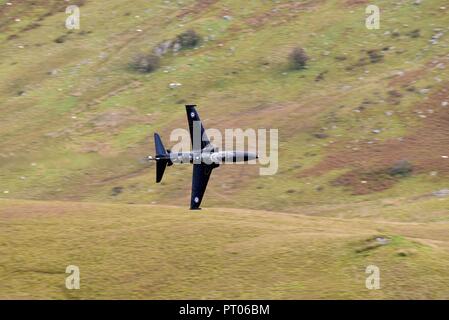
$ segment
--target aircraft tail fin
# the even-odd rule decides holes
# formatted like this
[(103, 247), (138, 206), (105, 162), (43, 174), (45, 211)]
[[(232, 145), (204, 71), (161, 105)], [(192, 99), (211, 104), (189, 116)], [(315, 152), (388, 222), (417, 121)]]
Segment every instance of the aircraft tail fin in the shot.
[(154, 135), (155, 147), (156, 152), (156, 156), (166, 156), (167, 154), (167, 152), (165, 148), (159, 135), (160, 134), (155, 133)]
[(169, 154), (165, 148), (160, 137), (156, 132), (154, 135), (156, 154), (156, 183), (159, 183), (162, 179), (167, 165), (171, 165), (171, 160), (170, 162)]

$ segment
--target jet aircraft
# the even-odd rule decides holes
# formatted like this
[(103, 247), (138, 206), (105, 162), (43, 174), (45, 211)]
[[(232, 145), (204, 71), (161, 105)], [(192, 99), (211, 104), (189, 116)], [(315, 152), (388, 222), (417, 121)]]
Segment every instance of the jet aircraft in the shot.
[(169, 150), (166, 150), (159, 135), (155, 132), (154, 137), (156, 155), (154, 157), (150, 156), (147, 158), (156, 162), (156, 183), (160, 183), (163, 177), (166, 167), (175, 164), (182, 164), (186, 163), (193, 164), (192, 186), (190, 208), (192, 210), (199, 210), (211, 174), (213, 169), (218, 168), (221, 164), (243, 162), (258, 159), (257, 153), (241, 151), (219, 151), (215, 146), (210, 143), (202, 123), (194, 105), (186, 105), (186, 111), (190, 134), (192, 148), (192, 152), (177, 153), (173, 153)]

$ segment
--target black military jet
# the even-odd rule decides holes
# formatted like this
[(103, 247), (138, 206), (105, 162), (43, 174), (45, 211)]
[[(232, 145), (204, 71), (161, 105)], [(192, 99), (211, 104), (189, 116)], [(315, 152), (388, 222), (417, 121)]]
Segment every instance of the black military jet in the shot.
[(169, 150), (166, 150), (159, 135), (155, 132), (154, 136), (156, 153), (155, 157), (149, 156), (148, 159), (156, 161), (156, 183), (161, 182), (166, 167), (175, 164), (189, 163), (193, 165), (192, 187), (190, 209), (193, 210), (199, 210), (212, 170), (218, 167), (223, 163), (229, 163), (244, 162), (257, 159), (258, 157), (256, 153), (237, 151), (220, 151), (210, 143), (195, 107), (197, 105), (186, 105), (186, 109), (192, 148), (192, 152), (182, 153), (173, 153)]

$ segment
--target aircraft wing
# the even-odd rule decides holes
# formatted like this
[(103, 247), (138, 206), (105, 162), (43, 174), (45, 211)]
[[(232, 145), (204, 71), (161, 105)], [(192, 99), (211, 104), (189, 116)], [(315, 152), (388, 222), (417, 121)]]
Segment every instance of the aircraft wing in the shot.
[(199, 209), (204, 194), (212, 171), (216, 166), (212, 164), (210, 165), (202, 163), (200, 164), (194, 164), (193, 167), (192, 186), (191, 201), (191, 205), (190, 209)]
[[(188, 120), (190, 135), (191, 139), (192, 149), (194, 151), (202, 150), (203, 149), (210, 144), (210, 142), (206, 134), (205, 135), (205, 130), (203, 126), (197, 111), (195, 110), (196, 105), (186, 105), (187, 118)], [(194, 144), (194, 128), (199, 131), (196, 132), (202, 132), (200, 137), (198, 133), (198, 138), (201, 142), (201, 146), (198, 142)]]

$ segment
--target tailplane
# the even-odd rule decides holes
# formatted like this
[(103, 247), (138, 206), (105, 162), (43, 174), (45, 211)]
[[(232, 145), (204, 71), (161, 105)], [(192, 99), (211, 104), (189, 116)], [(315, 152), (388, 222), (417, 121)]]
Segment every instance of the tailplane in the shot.
[(154, 135), (155, 145), (156, 157), (155, 155), (156, 165), (156, 183), (160, 183), (162, 179), (167, 165), (171, 165), (170, 157), (169, 153), (165, 148), (160, 137), (156, 132)]

